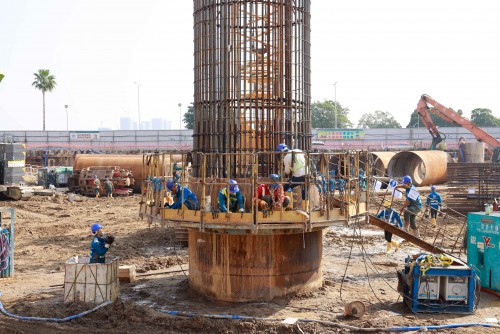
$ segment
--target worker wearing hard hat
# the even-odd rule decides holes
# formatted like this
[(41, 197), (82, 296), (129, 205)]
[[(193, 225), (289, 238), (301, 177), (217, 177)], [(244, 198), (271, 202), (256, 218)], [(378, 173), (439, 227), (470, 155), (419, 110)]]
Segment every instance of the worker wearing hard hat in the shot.
[[(397, 211), (391, 208), (391, 202), (385, 200), (383, 204), (384, 208), (377, 216), (377, 218), (382, 219), (386, 222), (395, 226), (403, 227), (403, 222), (400, 216)], [(392, 241), (392, 233), (385, 230), (384, 235), (385, 233), (385, 239), (387, 242), (387, 253), (389, 253), (394, 245), (395, 251), (399, 251), (398, 250), (399, 245), (397, 241)]]
[(237, 212), (238, 209), (240, 213), (244, 213), (245, 211), (244, 207), (245, 199), (241, 193), (240, 189), (239, 189), (237, 181), (231, 179), (229, 182), (229, 186), (224, 188), (220, 190), (218, 194), (218, 198), (219, 210), (224, 213), (231, 212)]
[(105, 263), (105, 256), (111, 245), (114, 241), (114, 237), (110, 235), (104, 235), (103, 230), (103, 226), (97, 223), (91, 225), (91, 230), (93, 236), (90, 248), (91, 249), (90, 254), (90, 263)]
[(432, 185), (431, 188), (431, 192), (428, 196), (426, 202), (426, 212), (428, 209), (430, 205), (431, 222), (435, 227), (437, 224), (436, 220), (438, 211), (439, 211), (442, 206), (442, 199), (440, 195), (436, 190), (436, 186)]
[(306, 158), (304, 153), (301, 149), (296, 149), (290, 150), (285, 143), (280, 143), (277, 148), (276, 151), (287, 154), (283, 157), (284, 173), (290, 177), (289, 189), (290, 187), (292, 189), (300, 185), (301, 187), (302, 203), (302, 210), (308, 210), (309, 203), (308, 202), (308, 192), (305, 185), (306, 163)]
[(282, 207), (287, 208), (290, 202), (290, 197), (284, 195), (284, 190), (282, 185), (278, 183), (280, 178), (279, 174), (270, 174), (268, 180), (270, 183), (268, 184), (264, 183), (259, 185), (254, 195), (254, 199), (255, 203), (259, 210), (276, 210)]
[(181, 208), (183, 204), (190, 210), (199, 210), (200, 208), (199, 203), (195, 194), (187, 187), (183, 187), (172, 179), (168, 179), (166, 182), (166, 187), (174, 197), (170, 203), (170, 200), (164, 205), (164, 207), (172, 209), (177, 209)]
[(422, 204), (420, 196), (415, 187), (412, 183), (412, 179), (409, 175), (403, 176), (402, 184), (396, 186), (396, 188), (405, 188), (406, 200), (400, 210), (400, 215), (404, 214), (404, 228), (407, 232), (410, 227), (411, 229), (411, 233), (416, 237), (420, 238), (420, 234), (416, 222), (416, 216), (422, 209)]

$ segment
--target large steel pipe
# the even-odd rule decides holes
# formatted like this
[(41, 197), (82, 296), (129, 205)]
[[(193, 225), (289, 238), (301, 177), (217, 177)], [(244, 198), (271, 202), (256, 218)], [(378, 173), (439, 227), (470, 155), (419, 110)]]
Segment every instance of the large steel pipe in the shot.
[(292, 234), (228, 234), (201, 232), (197, 230), (189, 230), (189, 275), (190, 287), (203, 295), (219, 300), (233, 302), (240, 302), (264, 300), (270, 300), (290, 294), (312, 291), (322, 286), (322, 272), (321, 268), (322, 250), (322, 231)]
[[(121, 168), (131, 171), (135, 179), (135, 183), (133, 187), (134, 192), (140, 192), (143, 178), (143, 154), (131, 155), (103, 154), (77, 154), (75, 158), (74, 167), (73, 165), (74, 170), (79, 170), (93, 166), (118, 166)], [(181, 161), (181, 155), (173, 156), (176, 161)], [(165, 163), (169, 163), (167, 160)]]
[(401, 178), (406, 175), (412, 176), (413, 184), (417, 186), (423, 186), (442, 183), (446, 181), (447, 177), (447, 163), (454, 162), (450, 155), (442, 151), (405, 151), (395, 154), (389, 162), (388, 169), (389, 176), (396, 178)]
[(387, 170), (389, 163), (389, 162), (392, 158), (397, 152), (387, 152), (383, 151), (381, 152), (370, 152), (370, 156), (372, 160), (373, 163), (371, 171), (372, 171), (372, 175), (377, 176), (386, 176), (387, 174)]

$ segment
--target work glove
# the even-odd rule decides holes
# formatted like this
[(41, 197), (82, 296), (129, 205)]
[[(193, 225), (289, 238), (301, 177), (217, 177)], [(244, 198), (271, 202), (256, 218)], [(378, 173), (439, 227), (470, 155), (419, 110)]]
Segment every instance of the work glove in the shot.
[(110, 244), (109, 245), (113, 244), (113, 243), (115, 239), (115, 237), (111, 235), (106, 235), (104, 239), (106, 244)]
[(107, 243), (106, 243), (104, 247), (107, 249), (109, 249), (109, 248), (111, 245)]
[(245, 212), (244, 208), (240, 208), (239, 211), (240, 213), (244, 213)]

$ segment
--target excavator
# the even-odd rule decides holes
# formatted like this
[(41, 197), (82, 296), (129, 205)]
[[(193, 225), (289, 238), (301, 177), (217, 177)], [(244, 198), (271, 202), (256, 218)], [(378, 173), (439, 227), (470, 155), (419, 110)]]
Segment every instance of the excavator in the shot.
[[(417, 112), (421, 120), (431, 135), (432, 139), (431, 149), (434, 150), (439, 143), (443, 141), (443, 134), (439, 132), (437, 128), (432, 120), (430, 112), (431, 112), (448, 122), (463, 127), (471, 132), (479, 142), (484, 142), (489, 153), (492, 157), (492, 162), (496, 163), (500, 163), (500, 141), (495, 138), (473, 123), (460, 115), (452, 109), (444, 106), (426, 94), (423, 94), (420, 99), (417, 105)], [(429, 108), (430, 104), (433, 108)]]

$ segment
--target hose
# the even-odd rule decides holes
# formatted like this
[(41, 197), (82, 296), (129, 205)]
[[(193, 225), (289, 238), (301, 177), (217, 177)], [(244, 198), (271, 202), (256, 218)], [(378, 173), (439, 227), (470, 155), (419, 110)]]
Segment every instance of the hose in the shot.
[[(465, 327), (483, 327), (500, 328), (500, 325), (481, 323), (471, 323), (453, 324), (429, 326), (410, 326), (412, 327), (404, 326), (395, 327), (373, 328), (365, 328), (341, 324), (336, 322), (311, 319), (298, 318), (296, 322), (311, 323), (317, 323), (339, 328), (347, 329), (360, 332), (395, 332), (416, 331), (421, 329), (434, 330)], [(247, 316), (224, 314), (202, 314), (190, 313), (179, 311), (167, 311), (161, 310), (162, 313), (176, 316), (195, 317), (199, 317), (215, 319), (247, 320), (274, 321), (281, 321), (284, 319), (274, 318), (267, 318)]]
[[(1, 301), (0, 302), (0, 311), (7, 316), (20, 320), (36, 321), (55, 322), (64, 322), (78, 318), (93, 312), (99, 309), (112, 303), (111, 301), (107, 301), (97, 306), (92, 309), (85, 311), (75, 315), (70, 316), (63, 318), (48, 318), (34, 317), (30, 317), (15, 315), (6, 311)], [(0, 295), (1, 297), (2, 293), (0, 290)]]

